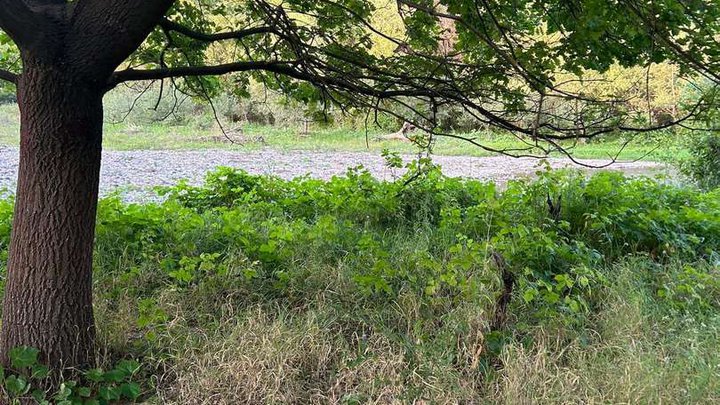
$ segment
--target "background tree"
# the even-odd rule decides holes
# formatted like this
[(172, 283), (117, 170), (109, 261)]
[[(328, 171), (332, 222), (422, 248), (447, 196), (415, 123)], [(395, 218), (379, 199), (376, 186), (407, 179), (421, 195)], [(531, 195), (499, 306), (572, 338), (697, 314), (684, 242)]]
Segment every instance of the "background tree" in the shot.
[[(44, 360), (55, 369), (93, 365), (92, 254), (101, 154), (104, 93), (127, 81), (152, 81), (209, 97), (219, 83), (212, 77), (232, 73), (239, 87), (251, 78), (302, 101), (320, 100), (343, 108), (383, 112), (411, 122), (431, 134), (461, 138), (488, 150), (518, 156), (563, 149), (560, 142), (621, 131), (637, 133), (684, 123), (711, 106), (714, 92), (702, 97), (681, 116), (659, 125), (643, 124), (636, 113), (614, 95), (589, 95), (559, 79), (567, 71), (581, 76), (584, 69), (605, 70), (615, 63), (634, 66), (670, 59), (683, 65), (683, 74), (693, 71), (717, 83), (718, 49), (716, 40), (718, 9), (716, 1), (585, 1), (397, 0), (395, 11), (404, 28), (390, 32), (377, 27), (375, 2), (362, 0), (237, 0), (233, 1), (141, 0), (0, 0), (0, 26), (5, 33), (0, 79), (16, 85), (21, 117), (20, 166), (4, 303), (0, 349), (5, 363), (9, 348), (24, 345), (40, 348)], [(517, 135), (527, 147), (495, 151), (474, 139), (438, 130), (437, 110), (451, 105), (479, 122)], [(216, 43), (227, 43), (222, 61), (211, 61), (206, 51)], [(442, 40), (449, 25), (455, 28), (452, 49), (437, 49)], [(390, 53), (372, 50), (379, 38), (402, 51)], [(572, 101), (572, 108), (546, 108), (552, 100)], [(18, 47), (19, 58), (13, 57), (9, 40)], [(557, 36), (552, 42), (542, 39), (548, 34)]]

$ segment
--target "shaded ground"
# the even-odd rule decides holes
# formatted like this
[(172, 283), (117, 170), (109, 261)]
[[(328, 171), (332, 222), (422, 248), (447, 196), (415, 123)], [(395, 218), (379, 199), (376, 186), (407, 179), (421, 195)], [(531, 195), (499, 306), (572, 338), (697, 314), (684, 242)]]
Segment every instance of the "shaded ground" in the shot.
[[(386, 167), (384, 159), (373, 153), (282, 151), (266, 149), (246, 152), (219, 150), (191, 151), (104, 151), (101, 181), (101, 193), (105, 194), (122, 188), (130, 200), (139, 200), (147, 196), (147, 188), (160, 185), (172, 185), (185, 178), (192, 183), (201, 183), (206, 173), (219, 166), (229, 166), (243, 169), (254, 174), (273, 174), (288, 179), (305, 175), (321, 178), (327, 178), (345, 173), (348, 167), (362, 165), (378, 177), (388, 179), (400, 175), (402, 171)], [(533, 159), (518, 159), (502, 157), (435, 156), (434, 160), (443, 167), (443, 172), (450, 176), (461, 176), (495, 181), (501, 184), (513, 178), (530, 175), (537, 171), (539, 162)], [(14, 189), (17, 174), (18, 152), (16, 148), (0, 147), (0, 189)], [(670, 170), (663, 164), (642, 161), (638, 162), (615, 163), (610, 169), (623, 171), (630, 174), (658, 174)], [(549, 163), (555, 168), (575, 166), (567, 159), (549, 159)], [(608, 162), (600, 160), (583, 160), (585, 164), (600, 165)], [(408, 155), (403, 157), (407, 162), (414, 157)]]

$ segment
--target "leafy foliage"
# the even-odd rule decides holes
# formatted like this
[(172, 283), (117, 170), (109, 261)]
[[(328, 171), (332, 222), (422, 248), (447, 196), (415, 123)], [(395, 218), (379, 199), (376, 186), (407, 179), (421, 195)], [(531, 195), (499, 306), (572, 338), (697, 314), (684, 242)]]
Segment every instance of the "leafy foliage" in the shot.
[[(502, 194), (491, 184), (443, 177), (429, 162), (420, 162), (403, 178), (391, 183), (380, 182), (361, 169), (350, 170), (346, 176), (326, 181), (302, 178), (290, 182), (224, 168), (209, 175), (205, 187), (182, 185), (164, 190), (170, 199), (162, 205), (125, 206), (115, 199), (102, 202), (98, 235), (103, 257), (125, 257), (133, 268), (150, 260), (163, 270), (149, 284), (137, 287), (148, 292), (166, 282), (186, 289), (213, 275), (240, 277), (253, 290), (264, 295), (294, 297), (305, 294), (309, 275), (294, 263), (310, 260), (329, 267), (341, 266), (352, 269), (349, 277), (361, 294), (377, 303), (410, 293), (448, 304), (462, 300), (486, 299), (500, 292), (500, 274), (490, 261), (493, 251), (501, 255), (515, 276), (524, 303), (534, 308), (537, 316), (547, 319), (587, 312), (597, 303), (598, 288), (607, 282), (602, 267), (628, 254), (645, 252), (660, 262), (680, 257), (689, 260), (711, 260), (720, 245), (720, 212), (716, 193), (704, 194), (646, 179), (629, 179), (616, 172), (600, 173), (589, 179), (576, 172), (540, 172), (536, 183), (512, 182)], [(400, 254), (396, 241), (423, 229), (428, 243)], [(554, 215), (548, 211), (547, 199), (562, 198), (562, 210)]]
[(690, 156), (680, 162), (680, 168), (683, 173), (697, 182), (700, 187), (707, 189), (711, 189), (720, 187), (720, 136), (716, 134), (712, 133), (699, 137), (693, 138), (689, 147)]
[[(604, 309), (609, 290), (615, 285), (614, 263), (641, 258), (644, 270), (637, 275), (654, 300), (673, 316), (707, 319), (720, 307), (716, 268), (720, 246), (720, 199), (717, 192), (704, 192), (645, 178), (628, 178), (619, 173), (603, 172), (589, 177), (577, 171), (539, 172), (536, 181), (511, 181), (502, 192), (490, 183), (446, 177), (429, 160), (411, 163), (409, 172), (392, 182), (379, 181), (359, 167), (328, 181), (304, 178), (288, 181), (225, 168), (209, 174), (204, 187), (183, 184), (163, 190), (165, 202), (144, 205), (124, 204), (117, 196), (101, 201), (98, 215), (96, 269), (100, 314), (128, 313), (112, 336), (128, 334), (131, 343), (121, 343), (117, 356), (139, 358), (152, 372), (179, 340), (192, 342), (198, 330), (223, 330), (241, 314), (258, 307), (298, 316), (321, 302), (328, 326), (342, 347), (360, 347), (350, 358), (332, 359), (330, 368), (318, 373), (335, 373), (339, 364), (361, 365), (372, 360), (362, 347), (379, 338), (402, 350), (423, 378), (436, 378), (437, 373), (450, 373), (451, 380), (473, 367), (492, 377), (495, 363), (510, 347), (533, 337), (537, 327), (583, 332), (594, 315)], [(493, 328), (499, 298), (507, 288), (506, 271), (515, 281), (504, 324)], [(407, 375), (405, 398), (421, 398), (429, 394)], [(27, 372), (14, 378), (11, 386), (23, 391), (30, 380)], [(0, 224), (9, 221), (11, 202), (2, 202)], [(97, 382), (119, 389), (132, 381), (112, 379)], [(388, 164), (399, 166), (397, 156), (387, 153)], [(8, 227), (0, 227), (0, 241), (7, 240)], [(22, 366), (35, 357), (17, 356)], [(79, 395), (77, 384), (67, 398)]]
[(82, 383), (72, 380), (61, 382), (56, 392), (48, 392), (43, 389), (44, 382), (50, 375), (50, 370), (39, 361), (39, 350), (28, 347), (18, 347), (11, 350), (9, 354), (11, 370), (0, 369), (0, 382), (11, 404), (17, 404), (26, 403), (28, 399), (42, 405), (50, 404), (63, 405), (101, 405), (113, 403), (133, 402), (140, 398), (141, 388), (137, 383), (132, 381), (140, 368), (140, 364), (134, 361), (120, 361), (113, 370), (92, 369), (84, 373)]
[[(717, 10), (712, 0), (643, 2), (585, 1), (516, 1), (512, 2), (452, 0), (436, 1), (390, 1), (384, 0), (322, 1), (290, 0), (279, 3), (265, 0), (175, 2), (122, 67), (130, 67), (110, 78), (111, 87), (128, 80), (159, 80), (163, 89), (172, 87), (176, 108), (179, 104), (175, 90), (206, 102), (226, 88), (234, 96), (249, 96), (253, 85), (280, 91), (290, 98), (312, 106), (313, 114), (325, 116), (328, 108), (364, 115), (370, 110), (408, 122), (439, 135), (491, 126), (504, 133), (543, 141), (545, 155), (562, 146), (558, 141), (601, 136), (622, 130), (634, 133), (660, 129), (680, 118), (690, 119), (712, 110), (718, 96), (711, 86), (697, 84), (698, 75), (717, 85), (720, 80), (716, 72), (719, 61)], [(9, 37), (0, 33), (0, 69), (18, 72), (20, 63), (18, 53)], [(703, 90), (686, 106), (682, 104), (678, 78), (692, 83), (686, 87)], [(532, 147), (502, 151), (511, 154), (536, 153)], [(628, 76), (618, 78), (618, 69)], [(233, 73), (224, 80), (217, 76)]]

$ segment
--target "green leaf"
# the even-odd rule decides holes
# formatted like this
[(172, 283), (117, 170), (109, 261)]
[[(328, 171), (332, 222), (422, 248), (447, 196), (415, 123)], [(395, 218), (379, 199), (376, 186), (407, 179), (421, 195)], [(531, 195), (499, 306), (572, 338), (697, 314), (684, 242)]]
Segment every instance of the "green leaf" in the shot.
[(92, 395), (92, 391), (91, 388), (87, 387), (81, 387), (77, 389), (77, 395), (81, 396), (82, 397), (89, 397)]
[(577, 300), (571, 299), (566, 299), (566, 301), (568, 305), (572, 312), (579, 313), (581, 308), (580, 309), (580, 305)]
[(49, 374), (49, 368), (43, 365), (39, 365), (35, 364), (37, 365), (32, 366), (32, 371), (31, 378), (36, 379), (42, 379), (46, 378)]
[(526, 303), (528, 303), (532, 302), (537, 294), (537, 290), (531, 288), (526, 290), (525, 290), (523, 294), (523, 298)]
[(122, 395), (126, 398), (133, 400), (137, 399), (140, 395), (141, 390), (139, 385), (131, 382), (132, 383), (126, 383), (121, 385), (120, 390)]
[(98, 383), (103, 381), (104, 373), (102, 369), (96, 368), (94, 369), (89, 370), (85, 373), (85, 377), (89, 380)]
[(11, 361), (12, 366), (17, 369), (23, 369), (34, 365), (38, 363), (38, 356), (40, 352), (38, 349), (33, 348), (24, 346), (11, 349), (9, 353), (9, 357)]
[(104, 373), (103, 378), (104, 381), (119, 383), (123, 381), (129, 375), (123, 370), (115, 369)]
[(588, 277), (587, 277), (583, 275), (579, 278), (579, 282), (582, 287), (588, 287), (590, 283)]
[(57, 401), (62, 401), (66, 400), (71, 396), (73, 392), (72, 389), (72, 385), (70, 385), (66, 383), (62, 383), (59, 388), (57, 393), (55, 394), (54, 399)]
[(120, 392), (118, 388), (114, 386), (108, 386), (104, 387), (100, 387), (98, 392), (99, 398), (109, 401), (114, 401), (120, 399)]
[(134, 374), (140, 369), (140, 365), (137, 361), (131, 360), (124, 360), (119, 362), (115, 369), (120, 370), (124, 372), (129, 376)]
[(30, 388), (26, 380), (21, 377), (16, 376), (11, 374), (5, 381), (5, 387), (9, 393), (15, 396), (19, 396), (25, 394)]
[(544, 294), (544, 298), (547, 303), (552, 304), (556, 304), (560, 299), (560, 295), (554, 292), (548, 292)]
[(32, 391), (31, 396), (39, 403), (48, 403), (45, 399), (46, 394), (43, 390), (36, 389)]

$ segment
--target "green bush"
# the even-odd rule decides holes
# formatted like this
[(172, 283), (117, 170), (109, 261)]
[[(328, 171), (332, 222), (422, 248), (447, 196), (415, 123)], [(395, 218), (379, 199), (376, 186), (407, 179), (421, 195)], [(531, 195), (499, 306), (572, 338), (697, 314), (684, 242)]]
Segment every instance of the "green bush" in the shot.
[(688, 148), (689, 156), (680, 162), (680, 166), (681, 172), (695, 181), (701, 187), (707, 190), (720, 187), (720, 135), (713, 133), (693, 139)]
[[(185, 184), (166, 190), (170, 201), (152, 211), (170, 207), (174, 218), (169, 221), (167, 213), (157, 213), (158, 220), (175, 228), (159, 234), (175, 237), (182, 235), (193, 240), (162, 243), (184, 249), (188, 244), (197, 245), (198, 240), (213, 241), (214, 248), (196, 250), (222, 263), (229, 247), (237, 248), (250, 261), (259, 263), (273, 286), (284, 287), (307, 275), (297, 273), (294, 265), (308, 245), (319, 248), (306, 250), (329, 260), (326, 264), (333, 267), (340, 251), (358, 272), (351, 277), (360, 289), (371, 295), (396, 297), (408, 289), (418, 294), (441, 291), (455, 296), (469, 281), (473, 266), (484, 265), (490, 252), (499, 253), (513, 270), (524, 301), (548, 306), (537, 314), (552, 318), (562, 311), (569, 314), (589, 311), (597, 285), (602, 285), (606, 277), (598, 269), (626, 255), (642, 252), (661, 262), (676, 257), (691, 260), (708, 260), (720, 248), (720, 205), (717, 192), (707, 194), (642, 178), (633, 179), (614, 172), (599, 173), (589, 179), (577, 172), (542, 172), (536, 182), (511, 182), (503, 193), (498, 193), (492, 184), (444, 177), (436, 166), (420, 161), (405, 177), (393, 182), (380, 182), (361, 169), (351, 169), (346, 176), (325, 181), (303, 178), (291, 181), (252, 175), (226, 168), (210, 174), (204, 187), (192, 187)], [(174, 278), (181, 273), (183, 282), (191, 282), (202, 267), (202, 256), (194, 261), (164, 250), (161, 266)], [(395, 240), (417, 232), (429, 240), (427, 249), (400, 256), (392, 251)], [(555, 198), (562, 209), (554, 214), (549, 211), (548, 200)], [(105, 225), (105, 219), (99, 233), (122, 229), (118, 224)], [(147, 233), (154, 229), (141, 221), (136, 230)], [(121, 246), (127, 235), (118, 237), (115, 246)], [(204, 267), (223, 268), (228, 265), (213, 264)], [(456, 260), (465, 260), (467, 264), (457, 267)], [(155, 245), (149, 245), (149, 251), (161, 250)], [(206, 227), (202, 233), (189, 229)], [(148, 238), (158, 242), (159, 233)], [(123, 218), (119, 223), (136, 223)]]
[[(239, 402), (318, 402), (313, 393), (352, 401), (410, 402), (414, 400), (476, 402), (507, 376), (497, 362), (506, 362), (509, 351), (539, 349), (538, 339), (548, 332), (559, 346), (593, 345), (593, 329), (619, 287), (617, 263), (627, 272), (635, 266), (633, 294), (641, 290), (657, 311), (652, 319), (672, 320), (673, 328), (689, 319), (720, 327), (713, 315), (720, 308), (717, 264), (720, 247), (720, 191), (705, 192), (644, 178), (631, 178), (610, 171), (589, 176), (573, 171), (540, 172), (534, 181), (511, 181), (502, 192), (491, 183), (446, 177), (429, 161), (414, 162), (409, 173), (393, 182), (378, 181), (360, 167), (327, 181), (305, 178), (288, 181), (225, 168), (209, 174), (205, 186), (180, 185), (162, 190), (167, 198), (163, 203), (126, 204), (116, 197), (103, 199), (99, 205), (95, 262), (96, 308), (104, 364), (115, 364), (123, 358), (137, 358), (154, 377), (140, 389), (170, 396), (175, 403), (199, 403), (211, 394)], [(0, 201), (0, 256), (6, 257), (12, 201)]]

